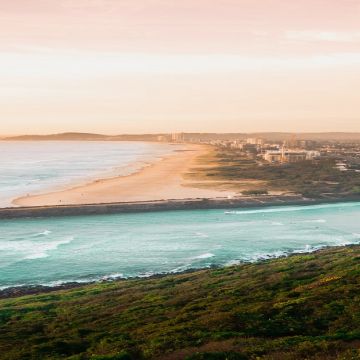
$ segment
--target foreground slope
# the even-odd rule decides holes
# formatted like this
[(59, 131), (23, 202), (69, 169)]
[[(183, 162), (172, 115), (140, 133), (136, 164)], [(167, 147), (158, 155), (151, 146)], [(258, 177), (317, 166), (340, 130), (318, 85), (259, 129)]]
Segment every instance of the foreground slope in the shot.
[(219, 359), (358, 359), (360, 355), (360, 246), (347, 247), (326, 249), (313, 254), (295, 255), (291, 257), (219, 269), (213, 269), (149, 279), (141, 279), (88, 285), (68, 290), (1, 300), (0, 305), (0, 359)]

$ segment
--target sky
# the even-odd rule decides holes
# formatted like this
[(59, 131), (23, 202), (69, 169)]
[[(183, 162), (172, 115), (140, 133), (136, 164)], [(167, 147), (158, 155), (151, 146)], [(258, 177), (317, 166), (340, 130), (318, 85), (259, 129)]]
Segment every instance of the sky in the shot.
[(0, 134), (42, 134), (69, 131), (96, 132), (109, 134), (186, 131), (191, 132), (241, 132), (274, 131), (314, 132), (327, 131), (360, 131), (360, 0), (65, 0), (0, 0)]

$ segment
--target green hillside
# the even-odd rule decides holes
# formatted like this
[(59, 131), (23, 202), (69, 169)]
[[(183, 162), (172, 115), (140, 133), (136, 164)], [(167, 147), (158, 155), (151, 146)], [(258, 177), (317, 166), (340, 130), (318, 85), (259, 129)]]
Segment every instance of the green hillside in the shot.
[(360, 246), (338, 248), (326, 249), (313, 254), (296, 255), (286, 258), (226, 268), (214, 269), (150, 279), (140, 279), (84, 286), (73, 289), (9, 299), (0, 300), (0, 359), (124, 359), (230, 359), (342, 359), (360, 359)]

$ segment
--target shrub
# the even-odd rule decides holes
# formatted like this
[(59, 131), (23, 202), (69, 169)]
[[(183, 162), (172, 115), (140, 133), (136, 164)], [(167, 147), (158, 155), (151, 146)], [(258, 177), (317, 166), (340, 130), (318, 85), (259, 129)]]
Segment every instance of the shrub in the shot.
[(243, 354), (235, 352), (206, 352), (202, 353), (197, 353), (186, 358), (186, 360), (248, 360), (247, 356)]
[(242, 191), (242, 194), (245, 195), (266, 195), (268, 194), (268, 190), (264, 189), (255, 189), (253, 190), (248, 190)]

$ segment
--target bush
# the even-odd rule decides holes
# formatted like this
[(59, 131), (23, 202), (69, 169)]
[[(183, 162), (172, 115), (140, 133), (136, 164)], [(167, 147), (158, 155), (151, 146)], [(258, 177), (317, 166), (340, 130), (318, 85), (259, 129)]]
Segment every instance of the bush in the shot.
[(242, 194), (245, 195), (266, 195), (268, 194), (268, 190), (264, 189), (255, 189), (253, 190), (248, 190), (242, 191)]
[(185, 360), (248, 360), (247, 356), (243, 354), (235, 352), (206, 352), (202, 353), (197, 353), (186, 358)]
[(91, 360), (135, 360), (135, 358), (128, 353), (126, 352), (122, 352), (114, 355), (93, 355), (91, 358)]

